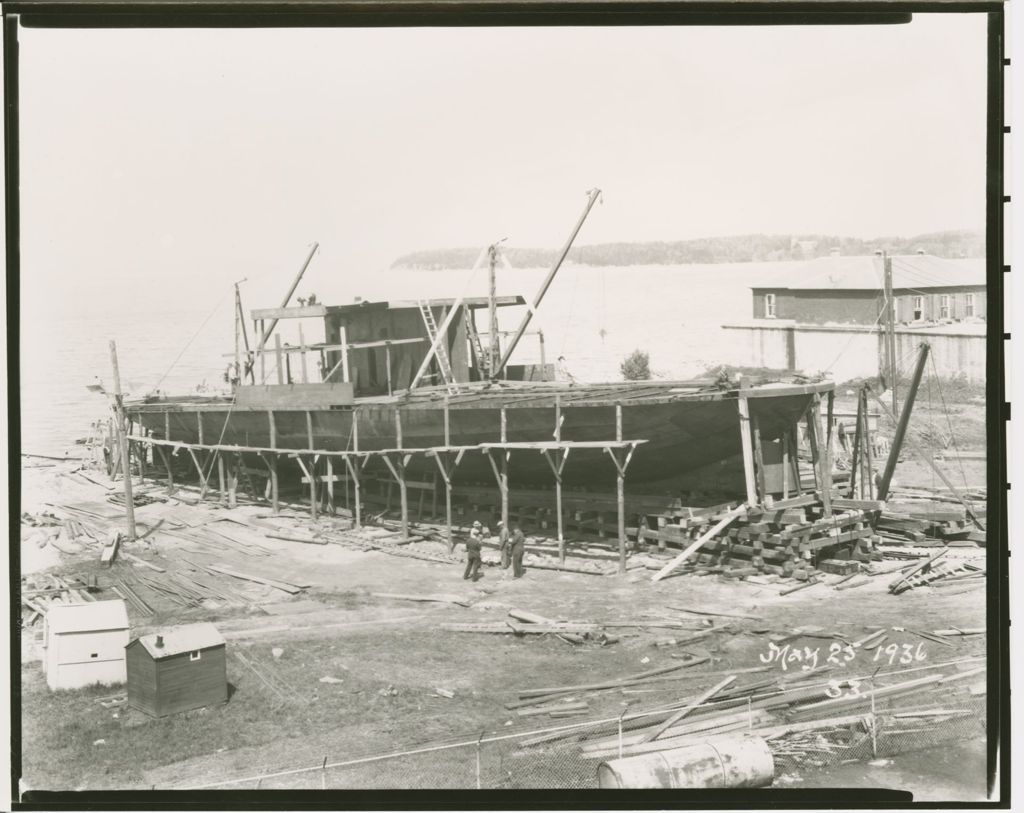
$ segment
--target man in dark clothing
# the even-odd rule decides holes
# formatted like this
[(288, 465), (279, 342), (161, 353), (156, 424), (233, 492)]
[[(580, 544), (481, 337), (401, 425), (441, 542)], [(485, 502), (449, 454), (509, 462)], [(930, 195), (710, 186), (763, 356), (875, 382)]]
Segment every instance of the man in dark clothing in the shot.
[(511, 561), (510, 546), (510, 537), (508, 529), (501, 520), (498, 521), (499, 535), (499, 546), (501, 562), (501, 568), (506, 570), (509, 566)]
[(524, 574), (523, 559), (525, 549), (525, 539), (520, 527), (516, 524), (513, 531), (511, 543), (511, 555), (514, 574), (514, 578), (519, 578)]
[(467, 563), (463, 578), (477, 581), (479, 577), (479, 570), (481, 563), (481, 552), (482, 548), (481, 529), (481, 525), (478, 521), (474, 523), (466, 543), (467, 557)]

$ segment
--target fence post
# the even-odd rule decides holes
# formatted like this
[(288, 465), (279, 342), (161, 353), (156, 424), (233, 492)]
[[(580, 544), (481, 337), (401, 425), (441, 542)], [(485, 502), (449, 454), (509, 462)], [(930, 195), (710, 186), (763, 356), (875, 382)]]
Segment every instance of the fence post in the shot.
[(618, 719), (618, 755), (621, 760), (623, 754), (623, 733), (622, 722), (625, 714), (629, 707), (627, 706), (621, 712)]
[(877, 758), (877, 720), (876, 713), (875, 692), (874, 675), (869, 679), (870, 685), (871, 715), (871, 726), (872, 754), (873, 758)]
[(322, 767), (322, 789), (326, 789), (327, 785), (326, 774), (327, 756), (325, 756), (323, 760)]
[(481, 774), (481, 742), (486, 733), (485, 731), (482, 731), (476, 743), (476, 786), (478, 790), (482, 789)]

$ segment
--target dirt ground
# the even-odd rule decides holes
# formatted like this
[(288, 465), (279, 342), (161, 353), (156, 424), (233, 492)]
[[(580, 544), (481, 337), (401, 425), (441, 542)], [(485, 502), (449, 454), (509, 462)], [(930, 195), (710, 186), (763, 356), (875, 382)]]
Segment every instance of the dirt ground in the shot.
[[(209, 619), (261, 674), (228, 655), (230, 699), (226, 705), (155, 720), (121, 706), (108, 709), (96, 701), (113, 693), (110, 687), (51, 693), (39, 668), (37, 627), (23, 631), (22, 703), (23, 787), (44, 789), (181, 788), (246, 779), (227, 788), (269, 787), (476, 787), (477, 750), (472, 746), (259, 780), (261, 774), (411, 750), (423, 745), (472, 742), (481, 737), (546, 729), (578, 720), (520, 716), (506, 708), (522, 689), (568, 685), (620, 677), (677, 663), (673, 654), (708, 654), (711, 660), (665, 682), (592, 696), (587, 718), (618, 716), (629, 702), (668, 702), (702, 691), (719, 679), (706, 673), (763, 666), (769, 636), (808, 626), (849, 641), (877, 628), (984, 627), (986, 590), (980, 585), (959, 589), (919, 588), (894, 596), (885, 589), (891, 577), (877, 576), (866, 586), (841, 592), (823, 584), (780, 597), (778, 585), (683, 575), (652, 583), (649, 569), (608, 577), (530, 569), (522, 579), (511, 579), (486, 551), (483, 578), (475, 584), (462, 579), (462, 567), (328, 545), (311, 545), (259, 537), (259, 543), (273, 552), (259, 561), (260, 573), (311, 586), (293, 598), (269, 588), (246, 608), (163, 609), (150, 619), (133, 618), (133, 635), (161, 624)], [(957, 742), (955, 769), (940, 769), (935, 760), (902, 753), (883, 766), (857, 762), (785, 773), (780, 785), (903, 787), (949, 799), (984, 798), (984, 727), (977, 726)], [(669, 606), (757, 616), (760, 620), (735, 619), (729, 629), (693, 645), (655, 645), (680, 634), (673, 630), (620, 628), (618, 643), (572, 645), (552, 636), (460, 633), (439, 629), (440, 623), (501, 621), (513, 607), (553, 618), (597, 622), (645, 618), (698, 619)], [(482, 787), (595, 787), (596, 763), (581, 761), (577, 749), (521, 748), (514, 741), (481, 748)], [(44, 503), (103, 497), (105, 490), (55, 475), (60, 465), (26, 470), (24, 511), (47, 510)], [(23, 572), (103, 573), (92, 550), (59, 558), (23, 538)], [(902, 632), (891, 632), (891, 640), (922, 645), (925, 666), (984, 655), (984, 635), (962, 637), (945, 646)], [(177, 539), (157, 532), (125, 549), (157, 564), (179, 555)], [(458, 595), (469, 605), (422, 603), (372, 596), (375, 592)], [(864, 652), (846, 674), (898, 672), (901, 666), (866, 662)], [(923, 475), (915, 466), (901, 464), (896, 478), (907, 486)], [(948, 555), (984, 562), (984, 548), (958, 548)], [(984, 461), (968, 461), (972, 483), (984, 483)], [(784, 675), (777, 663), (772, 672), (745, 675), (737, 684)], [(827, 639), (796, 639), (793, 644), (828, 647)], [(253, 507), (234, 509), (243, 517)], [(137, 568), (124, 560), (116, 568)]]

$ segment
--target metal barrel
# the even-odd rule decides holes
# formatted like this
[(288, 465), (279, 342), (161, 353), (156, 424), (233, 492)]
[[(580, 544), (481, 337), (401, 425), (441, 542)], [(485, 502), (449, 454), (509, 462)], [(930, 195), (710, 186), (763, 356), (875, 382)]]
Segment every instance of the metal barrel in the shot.
[(727, 788), (762, 787), (772, 784), (774, 773), (773, 757), (765, 740), (756, 736), (715, 738), (690, 746), (613, 760), (599, 764), (598, 770), (598, 787), (603, 788)]

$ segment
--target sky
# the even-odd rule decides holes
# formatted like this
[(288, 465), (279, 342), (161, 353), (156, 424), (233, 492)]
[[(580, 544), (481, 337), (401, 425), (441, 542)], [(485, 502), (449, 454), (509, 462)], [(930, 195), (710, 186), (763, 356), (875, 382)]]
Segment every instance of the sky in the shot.
[(357, 290), (359, 277), (386, 269), (399, 255), (419, 249), (484, 245), (506, 236), (511, 246), (561, 246), (594, 185), (605, 192), (577, 243), (681, 239), (748, 233), (822, 233), (870, 237), (985, 226), (985, 20), (982, 14), (934, 14), (898, 26), (500, 29), (21, 30), (22, 275), (24, 296), (75, 298), (75, 290), (127, 287), (159, 303), (222, 292), (244, 276), (276, 300), (315, 240), (322, 246), (314, 263), (327, 295)]

